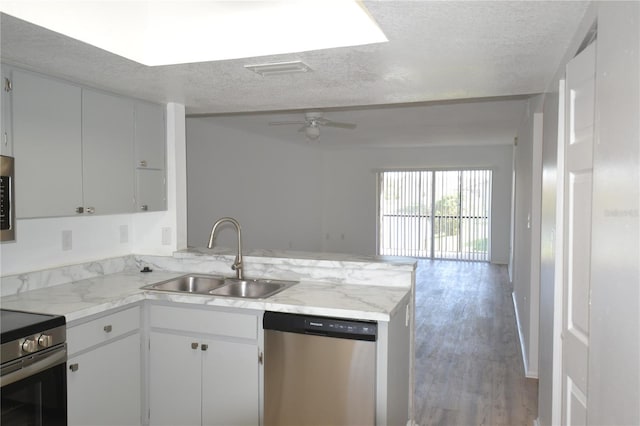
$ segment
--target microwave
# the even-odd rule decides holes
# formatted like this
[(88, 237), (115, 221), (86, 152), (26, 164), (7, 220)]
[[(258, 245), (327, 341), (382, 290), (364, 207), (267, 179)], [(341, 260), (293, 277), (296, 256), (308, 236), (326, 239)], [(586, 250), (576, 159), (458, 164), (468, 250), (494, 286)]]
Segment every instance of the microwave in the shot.
[(15, 218), (14, 195), (14, 158), (0, 155), (0, 241), (15, 241)]

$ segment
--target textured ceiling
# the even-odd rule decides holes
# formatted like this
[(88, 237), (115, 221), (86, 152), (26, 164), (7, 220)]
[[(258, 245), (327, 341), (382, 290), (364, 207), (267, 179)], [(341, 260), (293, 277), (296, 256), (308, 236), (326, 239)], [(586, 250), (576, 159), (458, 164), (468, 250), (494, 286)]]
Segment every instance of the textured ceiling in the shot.
[[(94, 47), (3, 14), (0, 18), (2, 61), (100, 88), (159, 102), (176, 102), (185, 104), (189, 114), (206, 114), (323, 109), (336, 121), (357, 121), (358, 129), (350, 132), (350, 138), (367, 137), (362, 131), (373, 126), (363, 124), (374, 111), (384, 111), (388, 115), (378, 120), (404, 130), (409, 140), (411, 134), (424, 134), (421, 121), (407, 123), (406, 118), (426, 113), (424, 109), (409, 113), (411, 107), (437, 107), (440, 101), (466, 101), (471, 99), (508, 97), (538, 93), (545, 90), (557, 68), (587, 8), (587, 1), (393, 1), (364, 1), (366, 7), (389, 39), (388, 43), (235, 60), (156, 67), (146, 67)], [(244, 69), (244, 65), (263, 62), (302, 60), (314, 70), (305, 74), (263, 77)], [(449, 112), (454, 117), (473, 117), (465, 112), (460, 114)], [(483, 107), (508, 105), (492, 102)], [(387, 105), (417, 103), (394, 108)], [(376, 109), (361, 109), (365, 106), (380, 106)], [(276, 134), (287, 129), (270, 129)], [(357, 110), (367, 113), (359, 117)], [(456, 104), (445, 103), (449, 109)]]

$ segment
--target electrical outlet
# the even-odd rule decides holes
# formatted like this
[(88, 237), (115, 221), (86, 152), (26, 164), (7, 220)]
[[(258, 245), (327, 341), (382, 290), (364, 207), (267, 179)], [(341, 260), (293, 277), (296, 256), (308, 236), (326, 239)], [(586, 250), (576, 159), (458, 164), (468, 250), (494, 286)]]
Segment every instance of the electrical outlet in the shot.
[(127, 243), (128, 241), (128, 226), (126, 225), (122, 225), (119, 227), (120, 239), (120, 243)]
[(72, 231), (70, 230), (63, 230), (62, 233), (62, 250), (64, 251), (68, 251), (72, 249)]
[(171, 228), (169, 227), (163, 227), (162, 230), (162, 245), (170, 245), (171, 243)]

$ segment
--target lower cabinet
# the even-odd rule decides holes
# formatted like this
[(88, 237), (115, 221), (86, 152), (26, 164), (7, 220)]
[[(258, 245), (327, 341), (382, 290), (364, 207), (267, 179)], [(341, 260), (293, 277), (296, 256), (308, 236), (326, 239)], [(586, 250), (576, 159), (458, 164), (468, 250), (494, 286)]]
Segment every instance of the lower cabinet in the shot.
[(258, 314), (214, 310), (210, 308), (165, 306), (152, 305), (150, 313), (149, 386), (150, 425), (260, 425), (260, 370), (261, 350), (258, 343), (259, 323)]
[(140, 316), (139, 306), (127, 310), (107, 315), (76, 326), (70, 326), (67, 333), (69, 355), (67, 366), (68, 426), (107, 425), (139, 425), (141, 421), (141, 361)]

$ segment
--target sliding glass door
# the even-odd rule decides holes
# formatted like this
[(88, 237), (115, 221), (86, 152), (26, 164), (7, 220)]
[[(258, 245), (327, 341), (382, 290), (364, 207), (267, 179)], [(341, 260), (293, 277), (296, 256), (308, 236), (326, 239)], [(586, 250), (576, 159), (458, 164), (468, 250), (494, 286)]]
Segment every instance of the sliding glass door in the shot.
[(387, 255), (468, 260), (489, 260), (490, 234), (489, 224), (491, 197), (491, 170), (424, 170), (420, 171), (383, 171), (378, 174), (378, 254)]

